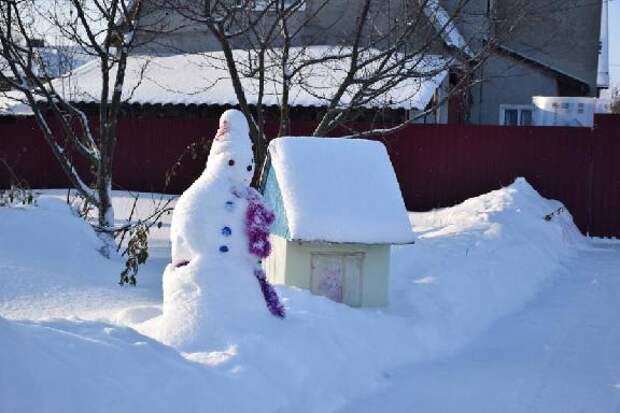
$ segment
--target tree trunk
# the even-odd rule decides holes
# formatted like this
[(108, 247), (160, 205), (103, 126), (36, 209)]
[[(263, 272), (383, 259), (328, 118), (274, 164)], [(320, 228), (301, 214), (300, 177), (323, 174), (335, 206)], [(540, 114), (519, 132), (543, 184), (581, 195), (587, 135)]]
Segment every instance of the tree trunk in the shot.
[(98, 212), (98, 235), (104, 244), (101, 250), (102, 255), (108, 258), (115, 249), (114, 235), (113, 231), (114, 223), (114, 212), (112, 204), (111, 192), (112, 184), (111, 180), (112, 174), (112, 156), (107, 150), (102, 152), (102, 158), (100, 162), (96, 185), (96, 190), (99, 199)]
[(112, 184), (114, 151), (116, 140), (116, 122), (114, 119), (110, 121), (110, 115), (107, 108), (102, 108), (100, 115), (101, 123), (100, 128), (101, 144), (100, 142), (101, 157), (97, 170), (96, 191), (99, 199), (98, 214), (98, 233), (104, 244), (101, 251), (103, 255), (109, 258), (111, 253), (115, 250), (114, 233), (114, 213), (111, 194)]

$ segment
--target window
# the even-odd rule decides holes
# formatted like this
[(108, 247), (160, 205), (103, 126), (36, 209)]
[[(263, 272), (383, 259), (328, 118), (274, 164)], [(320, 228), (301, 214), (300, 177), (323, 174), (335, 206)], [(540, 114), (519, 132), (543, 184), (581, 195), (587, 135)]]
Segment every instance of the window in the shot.
[(520, 112), (520, 118), (519, 125), (522, 126), (531, 126), (533, 125), (532, 116), (533, 113), (531, 109), (522, 109)]
[(533, 111), (534, 107), (531, 105), (516, 105), (502, 104), (500, 107), (500, 115), (499, 124), (505, 126), (534, 126), (533, 115)]
[(504, 118), (503, 125), (506, 126), (517, 126), (518, 124), (518, 110), (516, 109), (505, 109), (504, 112)]
[(585, 104), (583, 103), (578, 103), (578, 108), (577, 110), (578, 114), (583, 114), (585, 111)]

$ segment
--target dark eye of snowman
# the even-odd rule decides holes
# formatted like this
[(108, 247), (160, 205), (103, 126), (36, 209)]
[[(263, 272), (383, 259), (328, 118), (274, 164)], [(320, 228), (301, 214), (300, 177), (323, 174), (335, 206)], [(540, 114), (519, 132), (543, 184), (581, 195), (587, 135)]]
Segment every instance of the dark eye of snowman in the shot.
[(251, 166), (253, 165), (248, 165), (247, 167), (247, 171), (251, 171), (253, 167)]
[(229, 160), (228, 164), (229, 166), (233, 166), (235, 163), (236, 162), (232, 159), (230, 160)]

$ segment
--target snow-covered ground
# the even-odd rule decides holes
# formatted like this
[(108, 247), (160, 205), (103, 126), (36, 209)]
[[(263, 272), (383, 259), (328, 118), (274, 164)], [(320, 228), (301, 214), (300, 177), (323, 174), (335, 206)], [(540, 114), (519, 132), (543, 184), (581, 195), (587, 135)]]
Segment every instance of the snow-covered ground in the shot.
[(343, 412), (522, 412), (620, 412), (620, 324), (617, 319), (620, 306), (620, 244), (591, 242), (563, 262), (552, 284), (545, 288), (522, 310), (501, 319), (477, 337), (459, 353), (442, 359), (404, 365), (390, 371), (389, 384), (385, 389), (352, 401)]
[[(203, 352), (181, 353), (158, 342), (158, 323), (161, 313), (161, 275), (170, 258), (167, 220), (161, 229), (153, 228), (150, 239), (150, 262), (139, 271), (137, 288), (117, 286), (122, 259), (105, 260), (97, 253), (98, 240), (87, 225), (67, 211), (63, 191), (45, 191), (37, 207), (0, 209), (0, 412), (157, 412), (161, 411), (344, 412), (453, 412), (618, 412), (620, 408), (620, 324), (617, 319), (620, 308), (620, 242), (586, 239), (577, 232), (568, 213), (556, 202), (543, 199), (522, 178), (509, 187), (470, 200), (452, 208), (409, 215), (418, 240), (415, 245), (394, 247), (389, 307), (382, 309), (353, 309), (297, 289), (277, 286), (287, 308), (288, 319), (249, 327), (246, 334), (229, 334), (226, 348), (211, 348), (207, 342)], [(117, 192), (114, 199), (119, 224), (131, 210), (131, 197)], [(144, 194), (137, 208), (139, 215), (147, 215), (158, 196)], [(230, 296), (231, 305), (244, 297)], [(548, 221), (543, 217), (557, 210)]]

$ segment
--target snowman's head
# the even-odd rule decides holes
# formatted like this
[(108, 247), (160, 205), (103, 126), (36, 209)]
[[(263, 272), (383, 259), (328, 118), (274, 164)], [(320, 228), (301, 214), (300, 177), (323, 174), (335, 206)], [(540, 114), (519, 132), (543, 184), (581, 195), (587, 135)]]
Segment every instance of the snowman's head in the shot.
[[(249, 127), (245, 115), (241, 111), (234, 109), (229, 109), (224, 112), (221, 116), (219, 121), (219, 125), (218, 136), (220, 133), (220, 131), (227, 131), (236, 134), (245, 136), (249, 136)], [(225, 139), (226, 134), (220, 138)]]
[(252, 179), (255, 167), (251, 141), (249, 137), (249, 129), (247, 121), (243, 113), (237, 110), (231, 109), (223, 113), (220, 118), (219, 128), (211, 148), (206, 169), (208, 176), (214, 179), (226, 179), (233, 185), (249, 185)]

